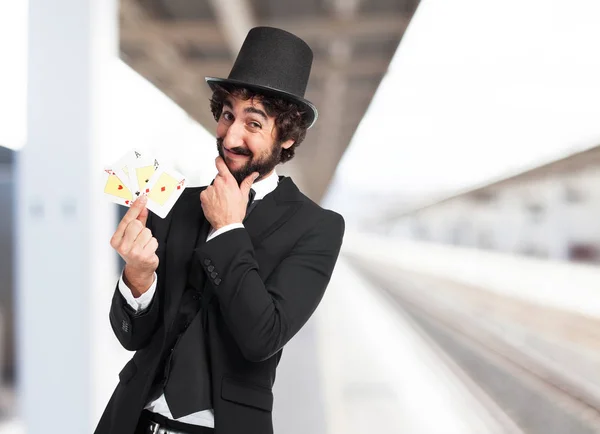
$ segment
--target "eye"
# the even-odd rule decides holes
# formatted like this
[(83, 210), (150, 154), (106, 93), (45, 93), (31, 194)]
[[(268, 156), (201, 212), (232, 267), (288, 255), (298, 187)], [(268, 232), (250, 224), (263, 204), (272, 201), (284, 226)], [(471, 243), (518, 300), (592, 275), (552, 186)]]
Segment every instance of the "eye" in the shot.
[(249, 124), (253, 129), (261, 129), (262, 127), (263, 126), (259, 123), (255, 121), (250, 121)]
[(226, 121), (232, 121), (233, 119), (233, 114), (227, 111), (223, 111), (225, 112), (222, 112), (222, 118)]

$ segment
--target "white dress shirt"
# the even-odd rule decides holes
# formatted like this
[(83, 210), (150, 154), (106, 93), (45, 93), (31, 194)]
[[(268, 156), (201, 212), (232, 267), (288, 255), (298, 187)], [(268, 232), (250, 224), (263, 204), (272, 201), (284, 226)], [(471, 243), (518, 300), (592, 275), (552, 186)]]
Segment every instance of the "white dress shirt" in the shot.
[[(151, 412), (160, 414), (170, 419), (189, 424), (209, 427), (214, 429), (214, 411), (211, 409), (198, 412), (175, 419), (173, 418), (163, 393), (159, 398), (148, 403), (145, 408)], [(137, 298), (134, 297), (130, 289), (125, 283), (122, 274), (119, 283), (119, 290), (128, 304), (137, 312), (143, 311), (149, 306), (156, 290), (157, 282), (157, 277), (155, 272), (153, 282), (149, 289)], [(254, 201), (263, 199), (268, 194), (272, 192), (278, 185), (278, 176), (275, 169), (269, 176), (253, 184), (252, 188), (255, 192)], [(206, 241), (207, 242), (230, 230), (244, 227), (242, 223), (234, 223), (223, 227), (215, 231), (212, 227)]]

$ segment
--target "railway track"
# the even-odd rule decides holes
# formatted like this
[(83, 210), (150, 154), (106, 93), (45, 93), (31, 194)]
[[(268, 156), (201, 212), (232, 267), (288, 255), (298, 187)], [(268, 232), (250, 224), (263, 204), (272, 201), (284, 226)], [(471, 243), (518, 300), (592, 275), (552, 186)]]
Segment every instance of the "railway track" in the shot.
[(573, 373), (570, 366), (557, 366), (527, 350), (526, 345), (518, 347), (509, 339), (507, 330), (492, 324), (483, 310), (479, 316), (473, 316), (473, 309), (460, 310), (462, 301), (444, 299), (444, 291), (429, 284), (426, 291), (419, 287), (415, 277), (402, 278), (400, 273), (388, 274), (371, 265), (366, 265), (363, 259), (348, 257), (350, 263), (384, 293), (394, 305), (410, 318), (415, 326), (450, 362), (450, 368), (459, 371), (462, 376), (466, 375), (475, 396), (482, 397), (490, 413), (506, 433), (541, 434), (577, 434), (600, 433), (600, 399), (595, 388)]

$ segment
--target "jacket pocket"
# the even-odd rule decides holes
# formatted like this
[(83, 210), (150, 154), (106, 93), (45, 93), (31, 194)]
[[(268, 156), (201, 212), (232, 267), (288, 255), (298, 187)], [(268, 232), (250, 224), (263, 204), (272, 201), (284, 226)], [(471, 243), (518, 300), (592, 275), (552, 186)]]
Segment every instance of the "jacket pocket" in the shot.
[(136, 365), (134, 360), (132, 358), (124, 367), (119, 374), (119, 378), (122, 384), (127, 384), (136, 373), (137, 371), (137, 365)]
[(228, 377), (223, 377), (222, 381), (221, 398), (225, 400), (259, 409), (270, 412), (272, 411), (273, 403), (273, 395), (271, 389), (253, 384), (244, 382)]

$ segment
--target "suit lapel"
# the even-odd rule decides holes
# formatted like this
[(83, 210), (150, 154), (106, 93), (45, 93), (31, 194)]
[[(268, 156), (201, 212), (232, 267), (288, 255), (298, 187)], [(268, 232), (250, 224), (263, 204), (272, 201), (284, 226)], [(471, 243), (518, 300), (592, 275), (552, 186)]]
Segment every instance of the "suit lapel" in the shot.
[(299, 192), (297, 188), (290, 178), (282, 178), (276, 189), (259, 201), (250, 214), (243, 222), (252, 240), (253, 245), (257, 247), (261, 242), (275, 231), (288, 220), (297, 210), (301, 204)]
[(205, 231), (204, 240), (208, 231), (208, 224), (204, 216), (199, 198), (200, 189), (193, 189), (199, 194), (187, 194), (181, 207), (176, 207), (167, 242), (165, 274), (166, 272), (165, 299), (165, 305), (168, 309), (164, 319), (172, 319), (176, 313), (179, 303), (187, 282), (188, 274), (188, 266), (192, 257), (200, 229)]

